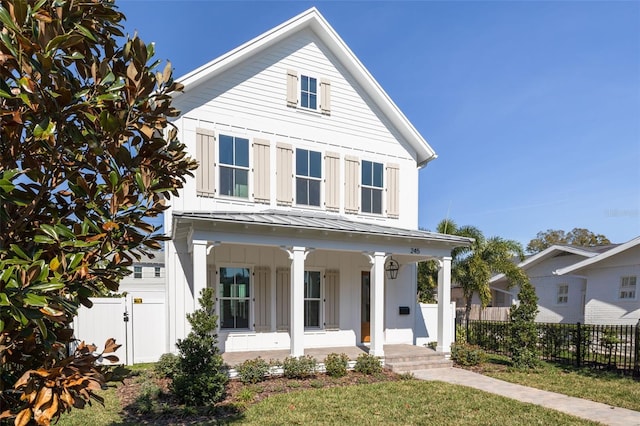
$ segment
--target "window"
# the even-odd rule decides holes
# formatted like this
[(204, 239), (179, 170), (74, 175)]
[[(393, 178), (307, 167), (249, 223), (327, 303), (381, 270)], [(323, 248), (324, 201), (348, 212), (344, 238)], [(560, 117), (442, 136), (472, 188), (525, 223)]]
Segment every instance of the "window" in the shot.
[(568, 291), (569, 287), (568, 284), (559, 284), (557, 288), (557, 304), (567, 304), (568, 302)]
[(317, 79), (303, 75), (302, 74), (300, 79), (301, 83), (301, 107), (317, 110)]
[(249, 329), (250, 284), (250, 272), (248, 268), (228, 268), (222, 267), (220, 270), (220, 282), (218, 295), (220, 295), (220, 327), (224, 329)]
[(321, 153), (302, 149), (296, 149), (296, 200), (297, 204), (316, 206), (320, 206), (321, 163)]
[(620, 299), (631, 300), (635, 300), (636, 296), (636, 288), (637, 276), (628, 276), (626, 277), (622, 277), (620, 286), (619, 297)]
[(220, 151), (219, 155), (220, 169), (220, 195), (248, 198), (248, 182), (249, 160), (249, 140), (225, 135), (220, 135)]
[(321, 273), (318, 271), (305, 271), (304, 276), (304, 327), (320, 327), (321, 287)]
[(142, 266), (134, 266), (134, 278), (137, 279), (141, 279), (142, 277)]
[(362, 212), (369, 213), (382, 214), (382, 199), (383, 177), (383, 164), (367, 161), (362, 161), (362, 175), (361, 196)]
[(161, 268), (159, 267), (155, 267), (154, 270), (154, 277), (156, 278), (160, 278), (161, 276)]

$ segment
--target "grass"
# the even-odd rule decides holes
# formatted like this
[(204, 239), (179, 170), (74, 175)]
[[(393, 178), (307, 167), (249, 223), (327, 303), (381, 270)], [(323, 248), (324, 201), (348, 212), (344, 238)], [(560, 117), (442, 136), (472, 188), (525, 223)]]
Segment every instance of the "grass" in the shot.
[(548, 363), (543, 363), (539, 369), (530, 371), (521, 371), (499, 366), (509, 364), (506, 358), (492, 355), (489, 363), (484, 366), (482, 371), (485, 375), (506, 381), (545, 390), (594, 401), (618, 407), (640, 411), (640, 383), (628, 377), (622, 377), (614, 373), (585, 369), (580, 369)]
[(522, 425), (543, 424), (566, 425), (591, 425), (596, 424), (551, 410), (460, 386), (439, 382), (429, 382), (413, 380), (406, 380), (328, 389), (316, 389), (273, 396), (248, 408), (243, 417), (236, 422), (240, 424), (270, 425), (289, 424), (419, 424), (458, 425), (496, 424)]
[(104, 406), (92, 400), (92, 406), (88, 406), (84, 409), (74, 409), (69, 413), (62, 415), (57, 425), (62, 426), (81, 426), (90, 425), (94, 426), (105, 425), (119, 424), (122, 418), (120, 414), (121, 409), (115, 386), (97, 393), (106, 400)]

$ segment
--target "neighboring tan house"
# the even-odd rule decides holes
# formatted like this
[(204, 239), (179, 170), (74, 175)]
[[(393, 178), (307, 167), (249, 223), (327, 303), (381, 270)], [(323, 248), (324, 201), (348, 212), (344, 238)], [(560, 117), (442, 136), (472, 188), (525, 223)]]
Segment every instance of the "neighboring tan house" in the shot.
[[(602, 324), (636, 324), (640, 318), (640, 301), (636, 294), (636, 284), (640, 275), (640, 237), (623, 244), (592, 247), (581, 247), (554, 245), (518, 264), (527, 274), (536, 291), (538, 298), (539, 312), (536, 318), (536, 322)], [(493, 277), (490, 282), (493, 298), (492, 306), (509, 306), (517, 301), (518, 288), (507, 289), (506, 278), (502, 274)]]
[(200, 162), (195, 179), (188, 180), (165, 214), (165, 228), (172, 239), (166, 243), (166, 263), (168, 274), (168, 343), (184, 337), (190, 329), (184, 315), (197, 308), (199, 292), (206, 287), (215, 287), (220, 346), (223, 351), (262, 351), (287, 348), (293, 356), (301, 356), (307, 348), (370, 345), (370, 354), (384, 356), (383, 344), (400, 343), (415, 344), (416, 296), (416, 261), (435, 258), (441, 263), (438, 351), (449, 352), (453, 333), (449, 301), (451, 253), (453, 247), (470, 244), (468, 239), (418, 230), (418, 171), (437, 155), (317, 10), (312, 8), (180, 78), (185, 92), (175, 96), (174, 104), (183, 114), (174, 122), (189, 153)]
[(640, 299), (638, 295), (638, 284), (640, 280), (640, 236), (625, 243), (571, 265), (559, 269), (555, 272), (559, 279), (572, 280), (576, 279), (582, 281), (586, 288), (583, 304), (584, 308), (584, 322), (588, 324), (636, 325), (640, 319)]

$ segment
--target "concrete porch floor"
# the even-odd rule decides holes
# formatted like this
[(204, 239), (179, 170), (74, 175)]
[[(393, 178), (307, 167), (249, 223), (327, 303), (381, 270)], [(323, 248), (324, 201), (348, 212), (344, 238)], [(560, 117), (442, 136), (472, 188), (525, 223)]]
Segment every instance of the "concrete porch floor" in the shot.
[[(232, 352), (226, 352), (222, 354), (223, 359), (228, 365), (232, 367), (240, 364), (246, 360), (253, 359), (260, 357), (266, 361), (273, 360), (282, 361), (291, 354), (289, 350), (266, 350), (262, 351)], [(307, 348), (303, 351), (305, 355), (310, 355), (315, 358), (318, 362), (322, 362), (329, 353), (345, 353), (350, 359), (355, 361), (360, 354), (364, 353), (368, 353), (369, 348), (365, 346), (349, 346), (347, 347)], [(436, 353), (433, 349), (424, 347), (405, 344), (392, 344), (383, 346), (385, 358), (416, 357)]]

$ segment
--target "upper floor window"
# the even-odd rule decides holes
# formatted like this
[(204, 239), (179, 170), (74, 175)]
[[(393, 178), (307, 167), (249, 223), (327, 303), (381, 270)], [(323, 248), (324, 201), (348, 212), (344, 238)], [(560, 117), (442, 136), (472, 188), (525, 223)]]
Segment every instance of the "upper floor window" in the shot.
[(160, 278), (161, 276), (161, 268), (159, 267), (154, 267), (154, 277), (156, 278)]
[(250, 270), (247, 268), (229, 268), (223, 267), (219, 269), (220, 275), (219, 300), (220, 298), (220, 327), (226, 329), (249, 329), (250, 286)]
[(134, 278), (137, 279), (141, 279), (142, 277), (142, 266), (134, 266)]
[(320, 327), (321, 321), (320, 317), (321, 307), (321, 275), (320, 271), (304, 271), (304, 327)]
[(627, 300), (636, 300), (636, 290), (637, 276), (627, 276), (621, 278), (620, 288), (619, 293), (619, 298)]
[(559, 284), (557, 288), (557, 304), (567, 304), (568, 302), (568, 298), (569, 288), (568, 284)]
[(302, 149), (296, 149), (296, 200), (297, 204), (316, 206), (320, 206), (321, 166), (321, 153)]
[(300, 105), (305, 108), (316, 110), (317, 108), (317, 79), (309, 76), (301, 75), (300, 78), (301, 85), (300, 100)]
[(382, 214), (382, 199), (383, 177), (383, 165), (380, 163), (362, 160), (362, 167), (361, 200), (362, 212), (378, 214)]
[(220, 175), (220, 195), (248, 198), (249, 147), (249, 143), (248, 139), (241, 138), (224, 135), (220, 135), (219, 149)]

